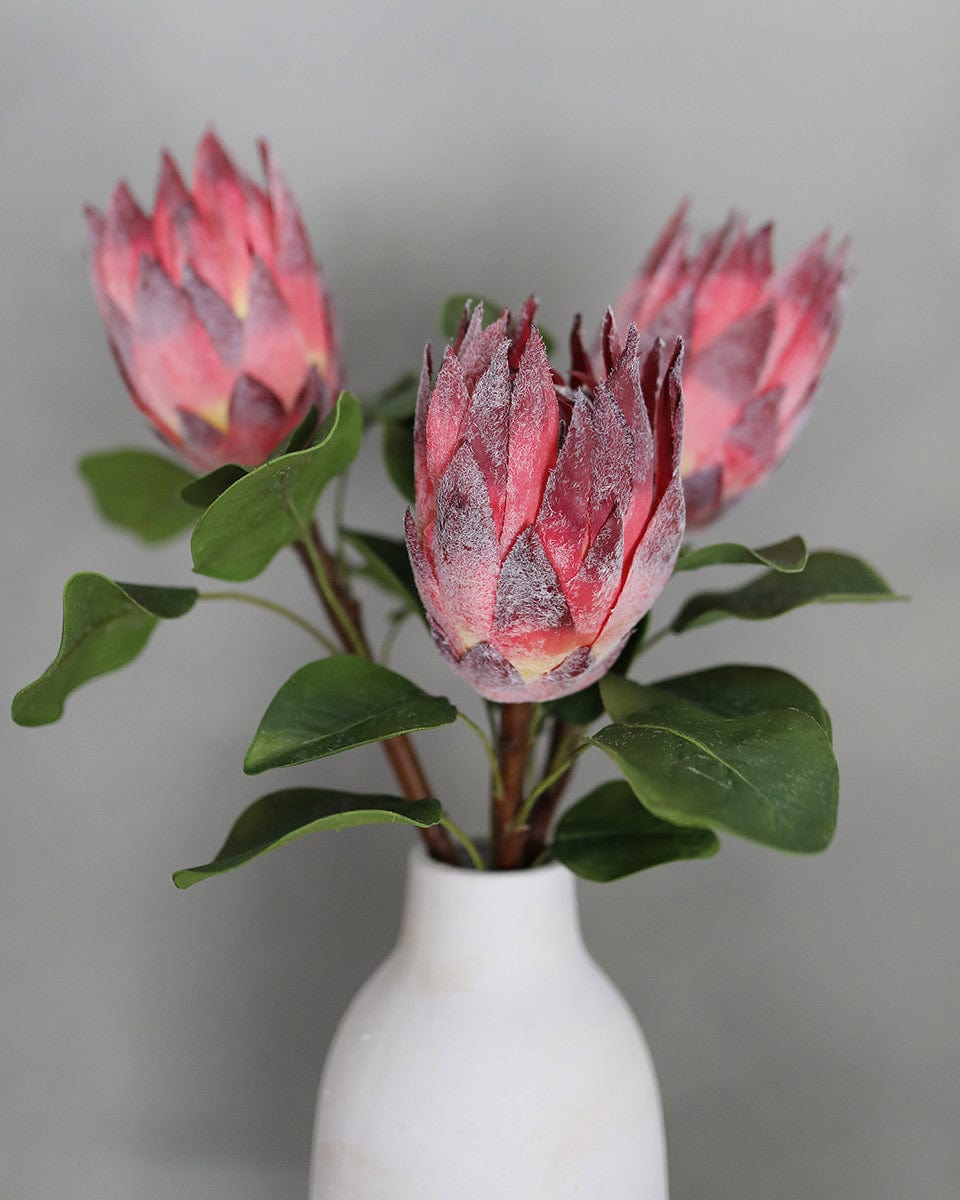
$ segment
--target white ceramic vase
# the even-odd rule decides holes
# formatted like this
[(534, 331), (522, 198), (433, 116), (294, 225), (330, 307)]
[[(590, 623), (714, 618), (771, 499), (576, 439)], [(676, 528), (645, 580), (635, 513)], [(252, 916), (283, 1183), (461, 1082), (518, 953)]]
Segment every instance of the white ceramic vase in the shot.
[(624, 999), (586, 951), (580, 931), (574, 877), (559, 864), (512, 872), (480, 872), (437, 864), (418, 847), (411, 855), (401, 933), (394, 951), (360, 990), (339, 1025), (322, 1076), (314, 1140), (309, 1200), (667, 1200), (665, 1147), (658, 1087), (645, 1040)]

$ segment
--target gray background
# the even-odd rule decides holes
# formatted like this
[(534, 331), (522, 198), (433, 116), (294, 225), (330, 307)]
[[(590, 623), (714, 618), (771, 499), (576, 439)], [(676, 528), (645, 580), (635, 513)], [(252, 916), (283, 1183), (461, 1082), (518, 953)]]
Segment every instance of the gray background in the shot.
[[(370, 4), (21, 0), (0, 17), (3, 473), (2, 694), (37, 675), (57, 646), (61, 584), (72, 571), (95, 568), (118, 578), (189, 583), (185, 545), (152, 552), (98, 522), (73, 468), (80, 453), (120, 444), (153, 445), (114, 373), (84, 274), (80, 202), (104, 200), (121, 173), (149, 201), (162, 142), (184, 160), (209, 122), (250, 170), (255, 135), (268, 134), (299, 197), (339, 306), (352, 385), (369, 391), (418, 358), (443, 295), (473, 289), (515, 302), (536, 289), (547, 324), (562, 332), (576, 309), (592, 323), (615, 297), (678, 197), (692, 194), (699, 225), (717, 224), (731, 204), (777, 221), (781, 260), (826, 224), (853, 233), (857, 275), (850, 311), (812, 421), (777, 477), (714, 531), (755, 545), (800, 530), (812, 541), (861, 551), (914, 598), (911, 605), (806, 610), (762, 628), (724, 624), (657, 647), (650, 674), (743, 659), (784, 665), (816, 685), (834, 717), (844, 790), (837, 842), (819, 859), (791, 859), (727, 839), (720, 857), (581, 891), (589, 945), (641, 1015), (663, 1082), (675, 1200), (953, 1200), (958, 1194), (956, 879), (960, 821), (956, 782), (957, 321), (960, 254), (956, 8), (952, 2), (632, 5)], [(210, 856), (240, 808), (269, 788), (240, 774), (241, 754), (269, 696), (313, 648), (284, 623), (212, 603), (158, 634), (139, 662), (78, 692), (59, 726), (28, 732), (3, 719), (0, 861), (0, 1194), (7, 1200), (304, 1197), (315, 1082), (337, 1015), (394, 938), (407, 836), (377, 829), (303, 841), (217, 882), (178, 894), (168, 872)], [(484, 766), (468, 732), (421, 737), (438, 792), (467, 824), (480, 823)], [(396, 531), (400, 513), (370, 448), (353, 485), (354, 523)], [(271, 788), (302, 779), (386, 787), (386, 770), (373, 750), (266, 781)], [(423, 637), (411, 637), (400, 663), (476, 712)], [(312, 600), (292, 561), (279, 561), (258, 585), (308, 612)]]

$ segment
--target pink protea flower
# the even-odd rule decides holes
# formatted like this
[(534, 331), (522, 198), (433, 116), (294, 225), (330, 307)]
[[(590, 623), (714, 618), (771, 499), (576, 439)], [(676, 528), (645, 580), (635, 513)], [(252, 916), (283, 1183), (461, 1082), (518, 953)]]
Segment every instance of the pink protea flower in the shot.
[(684, 339), (685, 426), (682, 470), (689, 526), (703, 526), (746, 491), (763, 481), (786, 453), (798, 431), (838, 332), (845, 298), (847, 244), (831, 252), (824, 233), (775, 274), (771, 254), (772, 224), (749, 233), (745, 221), (735, 217), (703, 240), (694, 254), (688, 254), (687, 204), (681, 204), (615, 310), (618, 324), (636, 323), (644, 346), (657, 337)]
[(264, 190), (236, 168), (214, 135), (208, 132), (198, 146), (192, 190), (187, 189), (172, 158), (164, 152), (152, 216), (145, 216), (124, 182), (116, 188), (105, 214), (87, 208), (92, 282), (113, 352), (133, 398), (159, 434), (196, 468), (204, 472), (230, 461), (257, 466), (315, 404), (325, 413), (340, 387), (341, 368), (330, 300), (314, 260), (301, 217), (265, 143), (260, 146), (268, 189)]
[(598, 383), (581, 344), (578, 321), (572, 336), (573, 368), (570, 388), (550, 368), (541, 336), (532, 323), (536, 303), (530, 300), (514, 326), (507, 311), (484, 331), (479, 306), (447, 352), (433, 388), (428, 347), (422, 375), (415, 422), (416, 515), (407, 511), (406, 534), (413, 569), (435, 639), (453, 669), (488, 699), (500, 702), (543, 701), (581, 689), (599, 678), (611, 665), (629, 633), (654, 602), (672, 572), (683, 534), (684, 510), (679, 468), (682, 415), (679, 341), (665, 365), (659, 342), (644, 357), (639, 353), (637, 331), (632, 327), (622, 350), (608, 320), (605, 332), (605, 372)]

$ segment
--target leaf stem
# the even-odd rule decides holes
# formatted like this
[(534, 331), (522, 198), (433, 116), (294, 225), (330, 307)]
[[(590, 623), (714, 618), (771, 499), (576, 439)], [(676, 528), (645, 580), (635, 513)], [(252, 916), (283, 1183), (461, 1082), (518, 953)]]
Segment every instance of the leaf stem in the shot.
[(474, 841), (446, 815), (441, 818), (440, 824), (460, 843), (470, 860), (474, 868), (479, 871), (486, 870), (486, 865)]
[(342, 574), (344, 563), (342, 530), (344, 522), (346, 497), (349, 478), (349, 467), (337, 477), (334, 493), (333, 516), (335, 535), (335, 558), (339, 569)]
[(674, 632), (671, 626), (666, 626), (645, 639), (639, 649), (638, 653), (644, 653), (654, 645), (672, 632)]
[(464, 713), (458, 710), (458, 717), (469, 727), (473, 730), (483, 746), (488, 759), (494, 790), (499, 793), (503, 791), (503, 781), (499, 763), (492, 743), (480, 726)]
[(577, 757), (587, 748), (587, 742), (580, 742), (568, 757), (557, 766), (551, 769), (537, 785), (532, 789), (523, 805), (511, 823), (510, 829), (516, 829), (524, 827), (528, 822), (540, 797), (565, 775), (571, 770)]
[[(294, 547), (318, 593), (322, 603), (345, 650), (368, 659), (371, 655), (363, 631), (359, 606), (337, 571), (335, 560), (325, 546), (315, 520), (307, 528), (298, 514), (294, 514), (305, 535)], [(412, 801), (433, 795), (413, 744), (407, 735), (400, 735), (380, 742), (405, 798)], [(433, 857), (455, 865), (458, 860), (457, 850), (447, 830), (440, 826), (431, 826), (421, 830), (421, 835)]]
[[(554, 726), (545, 773), (551, 779), (545, 788), (538, 789), (540, 793), (528, 818), (529, 828), (527, 836), (526, 854), (528, 861), (539, 862), (546, 850), (552, 821), (572, 774), (576, 759), (586, 743), (581, 742), (587, 727), (557, 719)], [(557, 772), (562, 763), (565, 767)]]
[[(303, 535), (301, 542), (325, 603), (335, 624), (351, 651), (361, 657), (370, 658), (369, 652), (355, 624), (338, 595), (332, 581), (334, 562), (330, 561), (326, 562), (321, 558), (318, 532), (315, 525), (308, 527), (297, 514), (295, 514)], [(324, 557), (329, 557), (325, 550)]]
[(263, 597), (238, 591), (226, 590), (222, 591), (201, 592), (197, 595), (199, 600), (237, 600), (270, 611), (285, 618), (312, 636), (330, 653), (335, 654), (340, 652), (338, 646), (318, 628), (291, 610), (280, 604)]

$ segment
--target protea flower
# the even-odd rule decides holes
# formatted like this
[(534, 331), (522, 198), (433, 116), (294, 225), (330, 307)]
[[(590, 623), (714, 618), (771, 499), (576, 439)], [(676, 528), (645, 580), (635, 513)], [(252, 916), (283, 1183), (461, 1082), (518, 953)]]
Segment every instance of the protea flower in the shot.
[(644, 346), (657, 337), (684, 339), (685, 428), (682, 468), (689, 526), (700, 526), (712, 520), (731, 502), (762, 481), (784, 457), (799, 429), (838, 332), (846, 292), (846, 243), (831, 253), (826, 233), (819, 237), (776, 274), (773, 269), (771, 251), (772, 224), (749, 233), (745, 221), (735, 217), (703, 240), (694, 255), (688, 254), (689, 233), (684, 203), (673, 217), (615, 310), (618, 323), (635, 322)]
[(265, 143), (260, 147), (268, 188), (264, 190), (235, 167), (214, 135), (209, 132), (198, 145), (192, 190), (187, 189), (172, 158), (164, 153), (152, 217), (144, 214), (124, 182), (116, 188), (105, 214), (87, 208), (92, 282), (113, 353), (134, 400), (163, 439), (203, 472), (232, 460), (250, 466), (261, 463), (314, 403), (325, 412), (339, 388), (341, 373), (331, 305), (313, 257), (301, 217)]
[(432, 389), (429, 347), (423, 366), (415, 423), (416, 514), (407, 511), (406, 534), (414, 573), (436, 642), (455, 671), (488, 699), (501, 702), (545, 701), (588, 686), (609, 668), (634, 625), (649, 609), (671, 574), (684, 531), (684, 509), (679, 470), (682, 412), (679, 341), (664, 366), (659, 342), (641, 357), (637, 329), (631, 328), (621, 351), (609, 320), (604, 338), (606, 370), (597, 382), (581, 343), (578, 322), (572, 335), (573, 369), (569, 388), (549, 367), (542, 337), (532, 323), (536, 304), (530, 300), (514, 326), (507, 311), (484, 331), (479, 305), (447, 353)]

